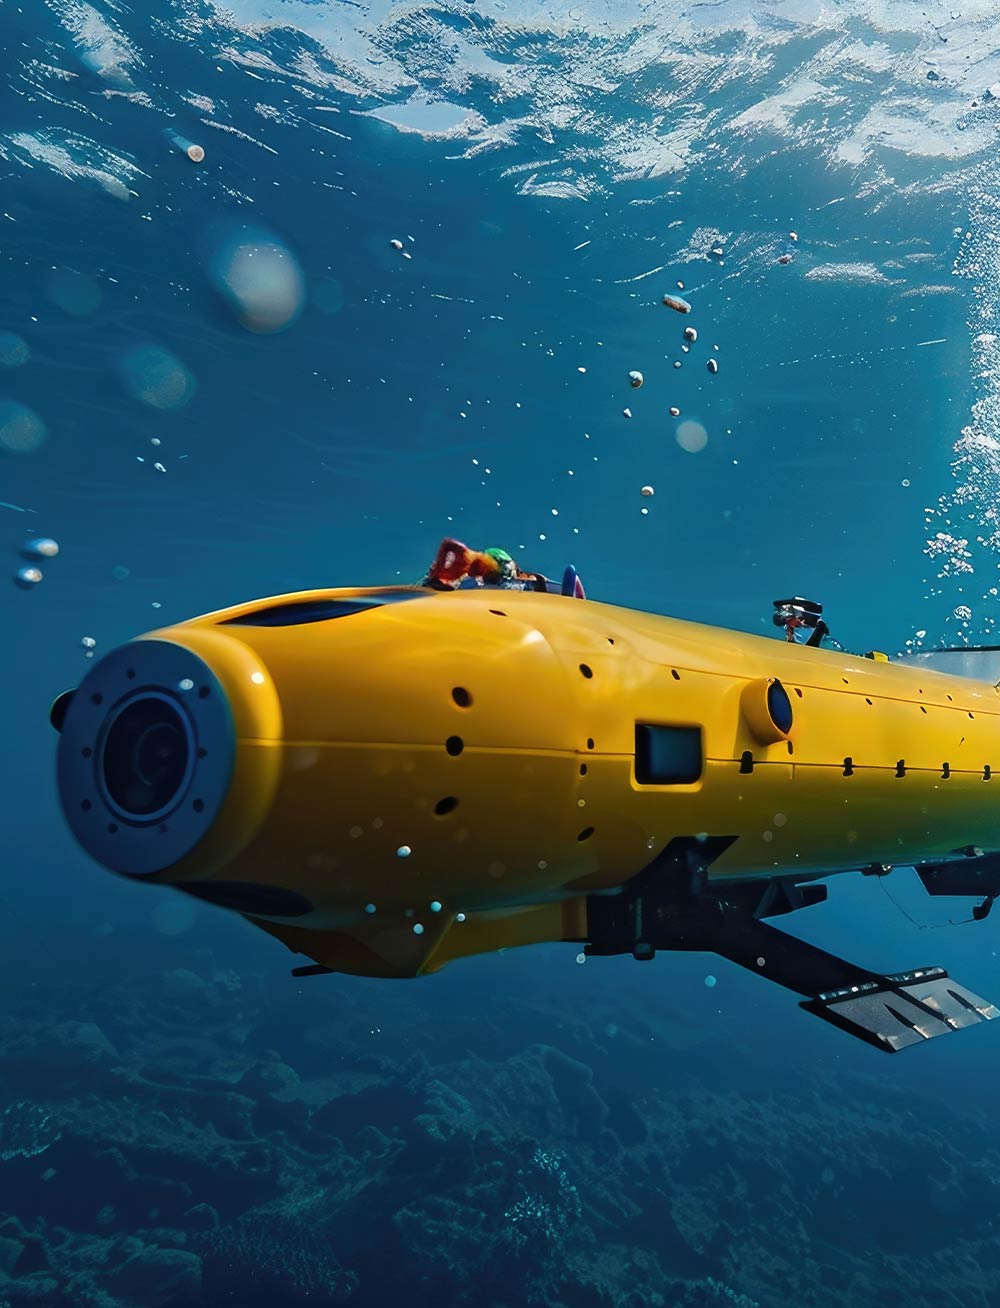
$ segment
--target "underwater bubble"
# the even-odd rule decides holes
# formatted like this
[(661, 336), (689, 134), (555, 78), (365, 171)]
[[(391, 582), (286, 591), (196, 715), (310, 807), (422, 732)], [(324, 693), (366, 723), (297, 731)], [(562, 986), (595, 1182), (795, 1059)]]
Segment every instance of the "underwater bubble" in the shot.
[(102, 298), (102, 292), (96, 281), (88, 275), (68, 267), (58, 267), (51, 270), (45, 280), (45, 293), (48, 299), (67, 314), (76, 317), (86, 317), (92, 315), (99, 308)]
[(655, 493), (654, 488), (650, 485), (643, 485), (640, 490), (640, 494), (645, 497), (652, 497)]
[(586, 961), (586, 955), (582, 952), (577, 954), (575, 960), (578, 965), (583, 965)]
[(910, 479), (904, 478), (901, 482), (901, 487), (908, 488), (911, 484)]
[(209, 274), (215, 288), (232, 307), (239, 322), (250, 331), (260, 334), (270, 334), (287, 328), (300, 315), (305, 299), (305, 284), (299, 263), (291, 251), (276, 238), (262, 232), (242, 232), (224, 239), (211, 260)]
[(681, 413), (680, 407), (670, 406), (669, 412), (672, 417), (679, 417)]
[(195, 925), (197, 914), (196, 902), (171, 895), (171, 899), (166, 899), (155, 907), (151, 915), (152, 928), (160, 935), (174, 936), (186, 933)]
[(634, 370), (628, 374), (630, 384), (633, 389), (637, 389), (642, 387), (644, 383), (644, 379), (643, 375), (640, 371)]
[(632, 413), (630, 409), (626, 407), (623, 411), (623, 416), (627, 419), (632, 419)]
[(30, 349), (26, 341), (20, 336), (14, 332), (2, 331), (0, 335), (0, 366), (10, 368), (21, 367), (30, 360)]
[(397, 238), (393, 238), (388, 242), (392, 248), (398, 251), (402, 251), (404, 248), (403, 242)]
[(28, 590), (32, 589), (42, 581), (43, 577), (41, 570), (36, 567), (25, 567), (18, 570), (13, 579), (14, 583), (22, 589)]
[(421, 935), (424, 931), (424, 926), (418, 922), (414, 924), (412, 930), (415, 935)]
[(435, 913), (439, 913), (442, 908), (441, 902), (435, 900), (430, 903), (430, 910)]
[(48, 435), (44, 422), (34, 411), (19, 402), (7, 399), (0, 399), (0, 447), (10, 452), (18, 454), (33, 453), (43, 445)]
[(406, 858), (410, 856), (412, 851), (410, 846), (406, 845), (401, 845), (396, 852), (398, 857), (402, 858)]
[(369, 903), (365, 905), (365, 912), (368, 914), (374, 914), (376, 911), (376, 905), (373, 903)]
[(466, 921), (466, 916), (464, 912), (460, 912), (456, 914), (456, 922), (462, 923)]
[(41, 537), (28, 539), (21, 548), (21, 556), (30, 560), (36, 560), (44, 558), (55, 558), (59, 553), (59, 545), (54, 539)]
[(345, 294), (341, 283), (331, 276), (313, 281), (311, 289), (311, 300), (321, 312), (331, 316), (339, 312), (343, 308), (345, 301)]
[(88, 652), (88, 656), (92, 656), (92, 652), (96, 647), (96, 639), (90, 636), (84, 636), (81, 640), (81, 647)]
[(132, 348), (120, 359), (119, 370), (124, 384), (133, 397), (157, 409), (168, 410), (180, 407), (188, 402), (194, 394), (196, 384), (193, 375), (177, 356), (164, 347), (152, 343)]
[(714, 988), (717, 983), (717, 978), (713, 975), (709, 974), (704, 979), (704, 983), (707, 988)]
[(192, 162), (201, 163), (205, 157), (205, 151), (203, 147), (193, 142), (172, 129), (168, 128), (163, 133), (173, 149), (184, 155)]
[(717, 373), (719, 368), (718, 362), (714, 358), (710, 358), (707, 362), (706, 366), (708, 371), (713, 374)]
[(708, 433), (702, 424), (693, 420), (686, 420), (678, 425), (675, 435), (678, 445), (687, 452), (692, 453), (701, 452), (708, 444)]

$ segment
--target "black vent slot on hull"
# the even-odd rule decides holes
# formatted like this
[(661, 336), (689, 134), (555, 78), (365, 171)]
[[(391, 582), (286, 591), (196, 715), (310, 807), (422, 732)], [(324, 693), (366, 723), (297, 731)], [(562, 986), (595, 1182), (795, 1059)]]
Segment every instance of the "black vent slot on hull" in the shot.
[(274, 627), (298, 625), (326, 621), (363, 612), (380, 607), (384, 604), (422, 598), (421, 592), (417, 591), (386, 592), (377, 598), (336, 598), (278, 603), (250, 611), (221, 621), (219, 625), (240, 625), (260, 627)]

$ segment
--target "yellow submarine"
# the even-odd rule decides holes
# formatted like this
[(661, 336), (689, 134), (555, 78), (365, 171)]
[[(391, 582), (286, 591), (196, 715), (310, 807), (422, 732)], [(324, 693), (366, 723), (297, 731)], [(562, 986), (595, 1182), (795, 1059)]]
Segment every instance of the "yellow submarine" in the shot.
[[(53, 705), (61, 804), (74, 837), (95, 861), (134, 880), (168, 885), (243, 915), (313, 963), (293, 969), (296, 976), (331, 971), (382, 977), (416, 977), (468, 955), (545, 941), (572, 941), (587, 956), (626, 953), (647, 961), (659, 950), (712, 951), (804, 996), (803, 1007), (883, 1050), (894, 1051), (1000, 1013), (935, 966), (890, 975), (866, 970), (799, 940), (765, 921), (826, 899), (818, 879), (849, 870), (882, 876), (894, 865), (915, 865), (929, 893), (981, 896), (975, 915), (984, 918), (1000, 888), (1000, 843), (991, 790), (1000, 781), (1000, 694), (996, 685), (931, 668), (723, 630), (551, 592), (547, 590), (391, 588), (315, 590), (250, 602), (148, 633), (108, 654)], [(819, 606), (777, 600), (776, 625), (794, 609), (814, 626)]]

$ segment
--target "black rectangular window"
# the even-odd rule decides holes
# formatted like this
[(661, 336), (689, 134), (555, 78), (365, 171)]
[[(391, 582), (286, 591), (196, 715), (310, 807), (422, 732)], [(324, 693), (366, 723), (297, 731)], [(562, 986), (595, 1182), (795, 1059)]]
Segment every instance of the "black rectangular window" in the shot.
[(666, 726), (636, 723), (635, 764), (636, 781), (641, 785), (689, 784), (698, 780), (703, 772), (701, 729), (697, 727)]

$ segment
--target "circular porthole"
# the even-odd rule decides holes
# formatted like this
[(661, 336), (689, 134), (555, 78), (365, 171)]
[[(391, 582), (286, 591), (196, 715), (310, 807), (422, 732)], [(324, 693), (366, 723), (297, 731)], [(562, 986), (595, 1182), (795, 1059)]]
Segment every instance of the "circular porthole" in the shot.
[(794, 717), (790, 696), (777, 678), (764, 677), (755, 679), (747, 684), (741, 695), (741, 709), (752, 734), (761, 744), (771, 744), (789, 738), (794, 722)]

